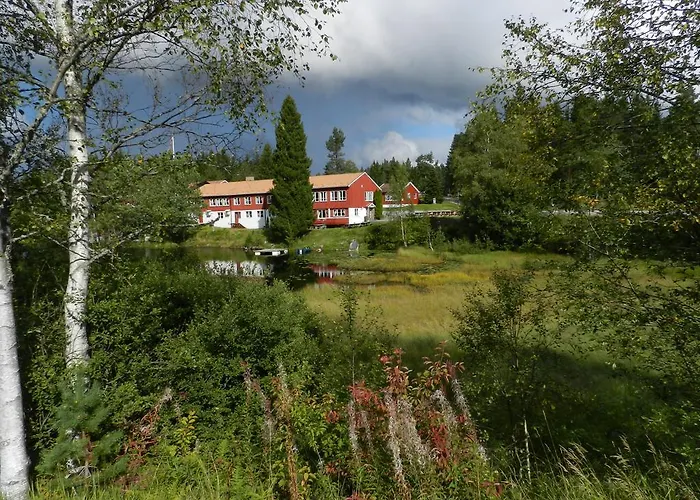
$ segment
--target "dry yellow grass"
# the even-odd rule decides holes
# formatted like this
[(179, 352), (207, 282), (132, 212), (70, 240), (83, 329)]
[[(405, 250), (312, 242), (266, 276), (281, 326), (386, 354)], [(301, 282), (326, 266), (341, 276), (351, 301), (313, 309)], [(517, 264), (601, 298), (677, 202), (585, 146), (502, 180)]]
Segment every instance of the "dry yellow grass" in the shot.
[[(382, 323), (399, 334), (401, 338), (432, 338), (438, 341), (448, 339), (454, 328), (453, 310), (459, 308), (463, 303), (465, 292), (473, 286), (451, 285), (440, 285), (423, 288), (400, 284), (398, 285), (380, 285), (362, 290), (359, 306), (360, 311), (363, 315), (370, 308), (374, 308)], [(302, 292), (309, 306), (318, 313), (332, 320), (339, 319), (341, 312), (336, 287), (325, 285), (305, 288)]]
[[(460, 255), (448, 253), (441, 254), (422, 248), (399, 249), (396, 253), (350, 259), (342, 265), (351, 272), (338, 278), (337, 283), (353, 284), (363, 289), (359, 312), (364, 313), (370, 307), (375, 308), (383, 323), (397, 332), (403, 342), (419, 339), (439, 341), (449, 339), (455, 326), (453, 311), (461, 307), (465, 298), (465, 293), (479, 287), (487, 290), (490, 286), (490, 279), (495, 269), (522, 268), (527, 261), (543, 257), (509, 252), (488, 252), (477, 254)], [(301, 291), (312, 310), (332, 320), (338, 320), (341, 312), (337, 290), (334, 286), (316, 285)]]

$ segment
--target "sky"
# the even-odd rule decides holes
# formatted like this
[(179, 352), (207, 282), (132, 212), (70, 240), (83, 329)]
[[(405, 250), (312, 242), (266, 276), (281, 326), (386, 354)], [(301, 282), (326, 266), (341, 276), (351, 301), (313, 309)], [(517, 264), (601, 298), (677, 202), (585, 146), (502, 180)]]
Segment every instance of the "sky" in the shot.
[[(350, 0), (341, 6), (342, 13), (329, 21), (324, 31), (330, 35), (331, 50), (339, 60), (309, 58), (310, 69), (303, 87), (291, 78), (272, 91), (272, 106), (277, 109), (285, 95), (293, 95), (301, 114), (308, 140), (307, 152), (313, 161), (311, 169), (314, 174), (322, 171), (326, 161), (325, 143), (334, 127), (342, 129), (346, 136), (345, 148), (346, 158), (353, 160), (360, 167), (366, 167), (374, 160), (396, 158), (401, 160), (432, 152), (439, 161), (445, 162), (454, 133), (464, 130), (469, 103), (487, 82), (487, 77), (469, 68), (499, 65), (504, 31), (504, 20), (519, 16), (536, 18), (555, 26), (563, 26), (569, 19), (563, 10), (570, 4), (565, 0)], [(274, 129), (269, 125), (261, 138), (274, 144)]]

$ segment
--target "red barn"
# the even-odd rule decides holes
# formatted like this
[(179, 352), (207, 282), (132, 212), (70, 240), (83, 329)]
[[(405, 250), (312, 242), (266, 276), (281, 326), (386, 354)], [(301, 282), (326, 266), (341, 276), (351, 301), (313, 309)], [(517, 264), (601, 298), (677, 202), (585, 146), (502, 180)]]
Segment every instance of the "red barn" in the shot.
[[(198, 221), (202, 224), (212, 224), (217, 227), (240, 227), (252, 229), (265, 227), (269, 218), (269, 206), (272, 200), (270, 193), (273, 186), (273, 180), (256, 180), (249, 178), (245, 181), (234, 182), (220, 181), (210, 181), (199, 188), (205, 205)], [(380, 188), (365, 172), (358, 173), (312, 176), (309, 180), (313, 188), (314, 204), (315, 226), (343, 226), (360, 224), (374, 219), (375, 207), (373, 203), (374, 192)]]
[[(414, 204), (412, 205), (418, 204), (421, 192), (418, 189), (411, 181), (404, 187), (403, 197), (400, 203), (401, 205)], [(395, 200), (393, 200), (390, 193), (391, 187), (389, 183), (385, 183), (381, 186), (383, 205), (389, 207), (398, 206)]]

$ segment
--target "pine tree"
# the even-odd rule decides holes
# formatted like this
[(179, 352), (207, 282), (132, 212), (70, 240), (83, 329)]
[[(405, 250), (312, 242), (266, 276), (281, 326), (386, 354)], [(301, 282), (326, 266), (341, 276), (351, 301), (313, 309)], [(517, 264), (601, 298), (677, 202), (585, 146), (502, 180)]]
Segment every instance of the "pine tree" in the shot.
[(271, 179), (274, 175), (274, 155), (273, 150), (269, 143), (266, 143), (258, 160), (257, 177), (261, 179)]
[(345, 170), (345, 163), (343, 150), (345, 140), (345, 136), (342, 130), (336, 127), (334, 127), (330, 137), (326, 142), (326, 147), (328, 151), (328, 161), (325, 166), (325, 174), (334, 174), (343, 173)]
[(280, 120), (276, 128), (276, 148), (274, 154), (274, 186), (271, 193), (273, 198), (270, 210), (270, 236), (277, 241), (290, 242), (308, 232), (313, 222), (313, 191), (309, 181), (311, 161), (306, 154), (306, 137), (300, 115), (292, 97), (288, 96), (283, 102), (280, 114)]
[(108, 431), (109, 423), (109, 410), (103, 401), (102, 390), (97, 383), (88, 383), (84, 370), (77, 370), (61, 385), (62, 399), (61, 406), (56, 410), (55, 425), (58, 437), (55, 446), (44, 453), (38, 469), (43, 474), (54, 474), (59, 471), (72, 481), (95, 481), (86, 479), (98, 472), (102, 481), (112, 479), (126, 469), (127, 456), (117, 458), (123, 436), (119, 431)]

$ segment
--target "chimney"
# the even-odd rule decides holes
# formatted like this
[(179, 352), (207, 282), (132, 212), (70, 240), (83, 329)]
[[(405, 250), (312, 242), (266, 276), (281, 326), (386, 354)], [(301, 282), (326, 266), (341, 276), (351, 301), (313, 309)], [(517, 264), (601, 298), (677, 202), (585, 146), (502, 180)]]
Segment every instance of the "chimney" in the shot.
[(248, 176), (244, 179), (247, 181), (253, 181), (256, 179), (252, 176)]

